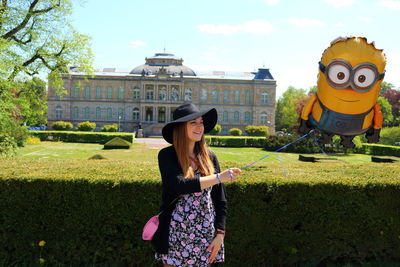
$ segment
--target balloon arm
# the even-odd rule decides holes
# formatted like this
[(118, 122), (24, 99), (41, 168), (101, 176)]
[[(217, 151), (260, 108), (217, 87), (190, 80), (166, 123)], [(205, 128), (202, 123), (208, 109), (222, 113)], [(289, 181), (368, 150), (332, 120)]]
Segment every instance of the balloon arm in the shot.
[(374, 126), (373, 124), (374, 129), (380, 129), (382, 128), (383, 118), (383, 117), (379, 103), (376, 103), (374, 107)]
[(317, 99), (317, 98), (316, 94), (312, 94), (304, 106), (301, 112), (301, 119), (306, 120), (308, 120), (308, 115), (311, 113), (312, 109), (312, 108)]

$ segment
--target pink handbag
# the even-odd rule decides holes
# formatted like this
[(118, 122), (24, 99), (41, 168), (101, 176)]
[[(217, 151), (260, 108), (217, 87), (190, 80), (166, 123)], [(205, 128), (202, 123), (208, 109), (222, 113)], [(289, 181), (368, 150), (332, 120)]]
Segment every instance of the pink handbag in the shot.
[(156, 216), (151, 217), (145, 225), (143, 229), (142, 238), (144, 240), (152, 240), (153, 237), (157, 229), (159, 224), (159, 220), (158, 215), (154, 215)]

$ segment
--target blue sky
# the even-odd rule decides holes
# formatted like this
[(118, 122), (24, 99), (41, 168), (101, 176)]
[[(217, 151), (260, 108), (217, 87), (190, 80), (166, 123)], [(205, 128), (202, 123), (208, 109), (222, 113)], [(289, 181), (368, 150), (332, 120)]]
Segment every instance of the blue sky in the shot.
[(316, 84), (318, 70), (317, 65), (325, 48), (338, 36), (360, 36), (367, 37), (368, 41), (374, 41), (377, 48), (384, 50), (387, 60), (385, 80), (400, 88), (400, 0), (306, 0), (300, 1), (290, 0), (204, 0), (200, 1), (188, 0), (155, 0), (151, 1), (125, 0), (87, 0), (75, 6), (72, 23), (78, 31), (92, 37), (92, 47), (95, 57), (94, 68), (114, 67), (123, 71), (128, 71), (139, 65), (144, 64), (144, 59), (164, 50), (184, 59), (184, 64), (197, 71), (217, 71), (244, 72), (253, 71), (259, 67), (268, 67), (277, 82), (277, 98), (290, 86), (307, 89)]

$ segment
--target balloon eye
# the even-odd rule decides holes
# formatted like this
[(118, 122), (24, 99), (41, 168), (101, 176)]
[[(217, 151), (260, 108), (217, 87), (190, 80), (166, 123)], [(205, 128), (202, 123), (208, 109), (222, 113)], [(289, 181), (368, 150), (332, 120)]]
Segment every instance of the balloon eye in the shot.
[(376, 79), (376, 74), (371, 68), (367, 67), (363, 67), (356, 70), (354, 74), (354, 85), (359, 88), (362, 89), (364, 89), (371, 86), (375, 81)]
[(348, 82), (348, 81), (350, 77), (350, 71), (345, 65), (338, 63), (336, 63), (329, 67), (328, 74), (328, 79), (333, 83), (337, 85), (342, 85)]

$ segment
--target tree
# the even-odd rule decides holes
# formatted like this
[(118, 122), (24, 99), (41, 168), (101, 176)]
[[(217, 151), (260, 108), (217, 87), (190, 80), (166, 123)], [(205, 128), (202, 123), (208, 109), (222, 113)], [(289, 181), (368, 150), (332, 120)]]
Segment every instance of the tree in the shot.
[[(62, 74), (68, 72), (69, 65), (78, 66), (82, 72), (91, 73), (93, 57), (89, 44), (89, 37), (78, 33), (71, 25), (69, 21), (72, 10), (72, 0), (21, 0), (17, 1), (1, 0), (0, 5), (0, 102), (1, 106), (0, 139), (5, 138), (19, 144), (23, 143), (23, 134), (18, 134), (22, 129), (22, 121), (25, 117), (31, 119), (38, 116), (30, 114), (25, 107), (32, 107), (31, 103), (27, 104), (22, 100), (29, 100), (24, 96), (26, 87), (18, 85), (27, 77), (44, 73), (48, 73), (48, 77), (59, 94), (63, 92)], [(13, 131), (9, 131), (13, 128), (17, 128)], [(15, 100), (21, 96), (20, 100)]]
[(298, 110), (299, 108), (299, 102), (303, 99), (307, 98), (306, 89), (297, 89), (294, 87), (290, 86), (277, 101), (276, 110), (276, 129), (281, 130), (285, 128), (292, 132), (297, 125), (300, 114)]
[(382, 114), (384, 119), (383, 124), (383, 126), (391, 126), (393, 123), (394, 118), (392, 112), (392, 106), (387, 99), (381, 96), (378, 97), (378, 102), (380, 105)]
[(394, 118), (395, 124), (395, 125), (399, 125), (396, 123), (400, 120), (396, 119), (400, 117), (400, 90), (390, 89), (389, 89), (383, 93), (382, 96), (387, 99), (392, 106), (392, 113)]
[(392, 84), (388, 82), (383, 81), (381, 84), (380, 96), (381, 95), (383, 95), (386, 91), (390, 89), (394, 89), (395, 86)]

